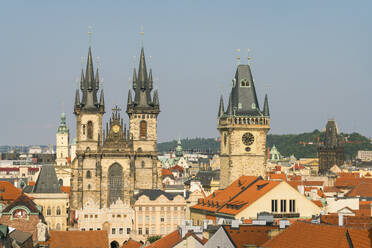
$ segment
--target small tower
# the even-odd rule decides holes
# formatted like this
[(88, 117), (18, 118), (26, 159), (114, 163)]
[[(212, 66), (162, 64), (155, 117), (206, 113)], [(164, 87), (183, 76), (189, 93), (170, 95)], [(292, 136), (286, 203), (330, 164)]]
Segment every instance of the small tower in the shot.
[(56, 134), (56, 166), (61, 166), (63, 167), (68, 165), (69, 151), (69, 130), (66, 124), (66, 114), (62, 112), (61, 117), (61, 121)]
[(177, 144), (175, 151), (176, 158), (177, 156), (178, 158), (183, 156), (183, 150), (182, 146), (181, 141), (179, 138)]
[(234, 78), (228, 104), (226, 111), (225, 110), (222, 97), (221, 96), (218, 112), (218, 129), (221, 135), (220, 155), (221, 167), (220, 184), (221, 188), (225, 188), (242, 175), (253, 176), (265, 176), (267, 155), (266, 148), (266, 135), (270, 128), (270, 122), (268, 101), (266, 95), (264, 110), (260, 110), (256, 93), (255, 86), (251, 72), (250, 65), (245, 65), (239, 64)]
[(155, 90), (152, 97), (153, 82), (152, 75), (152, 70), (147, 74), (146, 64), (144, 52), (144, 48), (142, 47), (141, 52), (138, 73), (138, 76), (135, 68), (133, 72), (133, 82), (134, 100), (132, 100), (132, 93), (129, 89), (127, 107), (127, 112), (130, 122), (130, 134), (133, 141), (133, 146), (135, 151), (148, 152), (157, 152), (157, 117), (160, 112), (159, 105), (159, 99), (157, 90)]

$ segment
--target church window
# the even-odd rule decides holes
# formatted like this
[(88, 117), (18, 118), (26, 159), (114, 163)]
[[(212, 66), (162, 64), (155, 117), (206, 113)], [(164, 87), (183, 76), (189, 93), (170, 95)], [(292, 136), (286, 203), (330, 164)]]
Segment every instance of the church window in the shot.
[(145, 166), (145, 162), (143, 160), (141, 163), (141, 167), (144, 168)]
[(51, 210), (50, 206), (48, 206), (47, 211), (47, 215), (50, 216), (51, 214)]
[(86, 173), (86, 178), (91, 178), (91, 172), (88, 170)]
[(122, 166), (116, 163), (112, 165), (111, 165), (109, 169), (109, 173), (108, 177), (109, 183), (109, 203), (110, 205), (119, 199), (123, 199), (123, 171)]
[(56, 211), (56, 215), (61, 215), (61, 210), (59, 206), (58, 206)]
[(140, 123), (140, 138), (142, 139), (146, 139), (147, 137), (147, 125), (146, 121), (142, 120)]
[(93, 139), (93, 125), (92, 121), (88, 121), (87, 126), (87, 138), (89, 139)]

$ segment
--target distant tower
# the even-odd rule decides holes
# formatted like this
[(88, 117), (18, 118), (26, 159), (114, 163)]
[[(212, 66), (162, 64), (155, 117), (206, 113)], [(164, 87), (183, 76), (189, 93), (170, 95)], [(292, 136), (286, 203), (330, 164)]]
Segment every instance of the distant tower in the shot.
[(182, 157), (183, 155), (183, 150), (182, 146), (181, 141), (179, 138), (177, 144), (175, 151), (176, 158), (177, 157)]
[(220, 188), (225, 188), (235, 180), (242, 175), (259, 176), (265, 177), (267, 156), (266, 145), (266, 135), (270, 128), (270, 121), (268, 99), (265, 95), (264, 107), (262, 111), (260, 110), (256, 94), (254, 83), (249, 65), (243, 65), (239, 64), (237, 68), (230, 95), (227, 110), (224, 109), (223, 97), (221, 96), (218, 115), (218, 129), (221, 135), (220, 156), (221, 168), (220, 181)]
[(68, 162), (69, 152), (69, 130), (66, 124), (66, 114), (62, 112), (61, 117), (61, 121), (57, 131), (56, 138), (56, 166), (67, 166)]
[(338, 130), (337, 125), (335, 120), (328, 120), (326, 127), (325, 133), (324, 144), (319, 145), (318, 149), (319, 165), (319, 175), (323, 175), (328, 173), (330, 168), (335, 165), (340, 166), (344, 164), (344, 147), (338, 139)]

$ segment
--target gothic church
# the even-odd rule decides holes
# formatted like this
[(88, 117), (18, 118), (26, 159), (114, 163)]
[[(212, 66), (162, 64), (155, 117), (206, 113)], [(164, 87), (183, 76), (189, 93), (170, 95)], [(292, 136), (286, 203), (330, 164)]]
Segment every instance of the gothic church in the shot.
[(133, 77), (133, 84), (134, 100), (132, 96), (132, 89), (128, 91), (127, 113), (129, 117), (129, 130), (125, 125), (120, 115), (120, 108), (115, 107), (104, 130), (102, 120), (105, 110), (105, 106), (103, 88), (98, 97), (99, 87), (99, 78), (98, 69), (94, 72), (91, 47), (89, 47), (86, 70), (81, 72), (80, 89), (76, 90), (74, 113), (76, 117), (76, 158), (72, 161), (71, 170), (71, 190), (70, 205), (72, 209), (82, 209), (86, 202), (94, 202), (101, 207), (108, 207), (120, 198), (127, 205), (132, 204), (133, 196), (139, 189), (159, 189), (161, 185), (161, 164), (157, 157), (157, 118), (160, 111), (157, 89), (152, 93), (153, 88), (152, 69), (147, 73), (144, 51), (142, 46), (138, 72), (134, 68)]

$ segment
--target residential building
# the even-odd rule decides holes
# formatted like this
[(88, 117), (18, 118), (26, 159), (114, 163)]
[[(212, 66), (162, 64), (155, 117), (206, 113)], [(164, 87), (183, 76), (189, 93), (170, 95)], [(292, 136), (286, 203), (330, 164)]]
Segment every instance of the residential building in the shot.
[(357, 156), (356, 159), (358, 159), (362, 161), (372, 161), (372, 151), (366, 151), (360, 150), (357, 152)]
[(107, 236), (107, 232), (103, 230), (97, 231), (53, 231), (53, 230), (49, 232), (49, 237), (47, 241), (38, 242), (39, 247), (44, 248), (90, 248), (94, 247), (98, 248), (110, 248)]
[(222, 96), (221, 96), (218, 114), (218, 129), (221, 135), (220, 156), (221, 179), (220, 188), (225, 188), (242, 175), (257, 176), (265, 177), (266, 171), (267, 152), (266, 143), (266, 135), (270, 128), (270, 120), (268, 100), (267, 95), (265, 97), (264, 106), (261, 111), (256, 94), (255, 85), (252, 75), (250, 65), (246, 65), (238, 64), (233, 83), (228, 105), (226, 111), (225, 109)]

